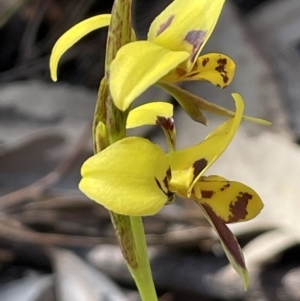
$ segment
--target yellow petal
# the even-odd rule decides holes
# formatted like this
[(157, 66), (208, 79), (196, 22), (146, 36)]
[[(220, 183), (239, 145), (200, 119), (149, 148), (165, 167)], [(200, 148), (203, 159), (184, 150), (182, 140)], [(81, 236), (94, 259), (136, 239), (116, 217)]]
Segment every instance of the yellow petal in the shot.
[(144, 125), (153, 125), (157, 124), (157, 118), (160, 117), (171, 118), (173, 115), (173, 105), (169, 103), (163, 102), (152, 102), (140, 106), (130, 111), (127, 119), (127, 123), (126, 126), (128, 129)]
[[(187, 96), (192, 95), (192, 94), (185, 90), (175, 85), (170, 84), (161, 82), (157, 84), (159, 86), (166, 91), (175, 98), (180, 105), (186, 112), (191, 118), (193, 120), (202, 124), (207, 125), (207, 120), (206, 118), (199, 108), (197, 103), (193, 100), (193, 98)], [(198, 102), (200, 98), (197, 97)]]
[(244, 289), (246, 290), (249, 284), (249, 274), (247, 270), (243, 254), (241, 249), (236, 238), (221, 219), (219, 219), (209, 205), (205, 204), (201, 205), (199, 204), (204, 214), (211, 225), (214, 228), (218, 235), (224, 251), (229, 261), (233, 267), (241, 277), (243, 281), (244, 285)]
[(82, 178), (79, 185), (80, 190), (90, 198), (104, 206), (109, 210), (122, 215), (139, 216), (152, 215), (158, 212), (164, 205), (172, 195), (168, 188), (168, 183), (170, 176), (170, 171), (168, 161), (165, 155), (160, 147), (143, 138), (135, 137), (127, 137), (113, 144), (104, 150), (90, 158), (84, 163), (81, 170)]
[(140, 41), (136, 42), (130, 43), (122, 47), (118, 52), (110, 67), (110, 80), (109, 84), (112, 97), (116, 107), (123, 111), (127, 109), (136, 98), (148, 88), (159, 80), (186, 59), (190, 55), (185, 51), (174, 52), (147, 41)]
[(192, 81), (201, 80), (209, 82), (218, 87), (223, 88), (227, 87), (231, 83), (234, 76), (235, 68), (235, 64), (231, 58), (222, 54), (218, 53), (211, 53), (198, 57), (198, 58), (192, 70), (188, 73), (183, 70), (179, 68), (176, 69), (165, 77), (164, 76), (163, 81), (168, 82), (188, 81)]
[[(189, 184), (186, 188), (187, 197), (190, 197), (192, 189), (199, 178), (217, 159), (222, 154), (229, 144), (234, 136), (240, 124), (242, 118), (244, 106), (242, 98), (237, 94), (232, 94), (236, 104), (236, 115), (222, 124), (213, 131), (210, 134), (206, 139), (197, 145), (181, 150), (169, 153), (168, 155), (170, 162), (172, 173), (172, 185), (176, 184), (176, 182), (185, 182), (188, 180), (180, 178), (176, 179), (177, 174), (172, 172), (175, 171), (185, 170), (188, 172), (184, 175), (188, 177)], [(183, 177), (180, 172), (178, 176)]]
[(173, 51), (188, 51), (190, 54), (190, 58), (186, 63), (184, 69), (189, 70), (191, 69), (201, 50), (203, 48), (211, 34), (216, 24), (225, 1), (223, 0), (175, 0), (154, 20), (150, 27), (148, 34), (148, 40)]
[[(193, 173), (189, 170), (191, 169), (187, 169), (183, 170), (172, 170), (172, 176), (170, 184), (170, 189), (177, 195), (183, 198), (187, 198), (187, 196), (188, 192), (187, 192), (191, 182), (193, 181)], [(198, 194), (199, 198), (202, 196)]]
[(224, 88), (229, 85), (232, 81), (234, 76), (235, 70), (235, 64), (233, 60), (227, 56), (219, 53), (210, 53), (212, 54), (207, 54), (203, 56), (198, 57), (197, 61), (190, 75), (185, 78), (185, 80), (205, 80), (212, 83), (214, 85)]
[(95, 30), (109, 25), (111, 16), (108, 14), (104, 14), (89, 18), (77, 24), (70, 29), (66, 32), (58, 39), (53, 48), (50, 58), (50, 67), (51, 77), (53, 81), (57, 81), (57, 71), (58, 63), (63, 54), (70, 48), (78, 41), (89, 33)]
[(195, 190), (199, 190), (201, 193), (201, 199), (193, 198), (193, 192), (191, 197), (198, 202), (209, 205), (216, 215), (226, 223), (232, 223), (249, 220), (255, 217), (263, 209), (263, 204), (258, 194), (251, 188), (241, 183), (228, 180), (214, 176), (215, 177), (201, 177), (194, 187)]

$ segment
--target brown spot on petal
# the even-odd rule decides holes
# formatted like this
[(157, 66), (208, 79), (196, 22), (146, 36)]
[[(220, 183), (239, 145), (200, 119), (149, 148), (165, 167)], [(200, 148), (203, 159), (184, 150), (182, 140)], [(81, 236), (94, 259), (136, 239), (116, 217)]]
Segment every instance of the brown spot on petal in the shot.
[(194, 61), (197, 54), (204, 40), (206, 35), (206, 31), (198, 30), (193, 30), (189, 32), (188, 32), (184, 39), (184, 40), (193, 46), (192, 56), (191, 57), (191, 61)]
[(214, 225), (216, 230), (219, 237), (226, 247), (231, 255), (239, 266), (243, 269), (247, 269), (245, 264), (243, 255), (241, 251), (238, 243), (235, 237), (226, 225), (224, 221), (218, 217), (212, 209), (208, 204), (202, 204), (203, 209), (204, 209)]
[(224, 84), (226, 84), (229, 80), (228, 76), (227, 75), (228, 72), (225, 70), (227, 63), (227, 59), (225, 58), (220, 58), (219, 60), (218, 58), (217, 64), (218, 62), (218, 67), (215, 68), (216, 71), (220, 73), (220, 74), (223, 79)]
[(213, 196), (214, 192), (215, 191), (205, 190), (201, 190), (201, 194), (203, 198), (209, 199)]
[(176, 70), (175, 71), (178, 76), (181, 77), (185, 76), (187, 72), (184, 70), (180, 68), (176, 68)]
[(157, 32), (156, 36), (158, 36), (170, 26), (175, 16), (173, 15), (171, 15), (165, 23), (161, 24)]
[(202, 65), (204, 68), (209, 61), (209, 58), (204, 58), (202, 61)]
[(203, 158), (199, 160), (194, 162), (193, 166), (194, 170), (194, 179), (201, 173), (206, 166), (207, 166), (208, 162), (205, 158)]
[(248, 214), (247, 207), (249, 200), (251, 200), (253, 197), (254, 196), (246, 192), (240, 192), (236, 200), (231, 202), (230, 205), (230, 212), (233, 213), (229, 216), (228, 221), (230, 223), (232, 223), (240, 221), (245, 219)]
[(230, 187), (230, 183), (229, 182), (226, 184), (221, 188), (220, 187), (220, 191), (222, 191), (222, 192), (228, 188)]

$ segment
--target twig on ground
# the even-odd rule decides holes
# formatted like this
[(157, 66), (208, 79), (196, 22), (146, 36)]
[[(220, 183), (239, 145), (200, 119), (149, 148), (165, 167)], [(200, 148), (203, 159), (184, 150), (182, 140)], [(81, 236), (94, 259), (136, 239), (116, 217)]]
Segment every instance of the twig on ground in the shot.
[(74, 164), (82, 154), (86, 147), (89, 137), (88, 133), (90, 132), (90, 124), (88, 124), (79, 138), (77, 143), (67, 157), (62, 160), (57, 166), (57, 167), (45, 176), (34, 183), (30, 185), (0, 197), (0, 210), (4, 210), (23, 201), (25, 199), (38, 199), (46, 189), (53, 185), (58, 181), (71, 170)]

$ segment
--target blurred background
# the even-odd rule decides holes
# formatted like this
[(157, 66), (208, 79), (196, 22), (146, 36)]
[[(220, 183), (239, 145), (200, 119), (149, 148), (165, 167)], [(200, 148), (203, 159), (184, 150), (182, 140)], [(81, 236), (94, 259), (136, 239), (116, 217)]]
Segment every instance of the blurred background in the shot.
[[(91, 123), (99, 82), (102, 77), (107, 28), (89, 34), (66, 53), (60, 62), (57, 83), (51, 82), (49, 72), (49, 56), (54, 43), (63, 32), (84, 18), (110, 12), (113, 0), (0, 0), (0, 301), (103, 301), (134, 301), (140, 299), (124, 264), (108, 214), (102, 207), (87, 199), (77, 190), (81, 163), (92, 154), (91, 135)], [(155, 282), (160, 300), (173, 301), (233, 301), (292, 301), (300, 300), (300, 197), (300, 18), (300, 2), (296, 0), (227, 0), (216, 29), (203, 52), (222, 52), (233, 58), (237, 65), (236, 77), (229, 88), (221, 90), (206, 83), (183, 83), (183, 87), (206, 99), (230, 109), (234, 108), (230, 93), (237, 92), (244, 97), (246, 114), (270, 120), (272, 125), (266, 126), (245, 122), (222, 158), (209, 170), (209, 174), (218, 174), (233, 180), (244, 182), (259, 192), (265, 204), (263, 212), (252, 221), (229, 226), (243, 247), (251, 278), (249, 290), (244, 292), (239, 278), (228, 264), (217, 237), (207, 223), (200, 210), (192, 202), (181, 200), (165, 208), (156, 217), (144, 218)], [(225, 119), (208, 115), (210, 123), (205, 127), (190, 120), (167, 94), (155, 87), (143, 93), (138, 103), (154, 100), (166, 100), (174, 103), (179, 148), (194, 144), (203, 139), (207, 133)], [(167, 0), (136, 0), (133, 7), (134, 23), (138, 37), (143, 40), (152, 21), (171, 1)], [(128, 133), (145, 136), (165, 147), (164, 138), (158, 128), (146, 127)]]

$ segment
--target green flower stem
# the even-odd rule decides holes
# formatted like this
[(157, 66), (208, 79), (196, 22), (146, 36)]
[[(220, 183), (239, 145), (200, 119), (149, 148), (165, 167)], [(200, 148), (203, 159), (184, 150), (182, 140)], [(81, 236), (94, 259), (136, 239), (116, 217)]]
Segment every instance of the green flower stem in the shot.
[[(157, 301), (157, 298), (152, 276), (147, 250), (146, 242), (143, 225), (141, 217), (131, 217), (117, 214), (110, 211), (111, 220), (115, 229), (116, 235), (126, 263), (131, 274), (134, 279), (140, 294), (142, 301)], [(109, 95), (105, 99), (105, 103), (108, 114), (106, 120), (108, 125), (107, 129), (108, 145), (126, 137), (126, 116), (127, 112), (122, 112), (116, 109), (113, 104)], [(100, 141), (103, 141), (103, 137), (97, 131), (97, 127), (94, 126), (93, 133), (96, 153), (106, 147), (107, 145), (101, 145)], [(96, 110), (94, 124), (97, 124), (97, 108)]]
[[(100, 85), (94, 117), (93, 127), (94, 149), (96, 153), (102, 150), (108, 146), (126, 137), (126, 119), (129, 111), (122, 112), (116, 108), (109, 92), (109, 67), (117, 52), (123, 45), (136, 39), (135, 38), (131, 24), (131, 0), (115, 0), (112, 11), (112, 16), (108, 34), (105, 64), (105, 75)], [(158, 301), (152, 277), (143, 225), (141, 217), (133, 217), (120, 215), (110, 211), (110, 217), (114, 227), (118, 241), (127, 265), (130, 272), (135, 281), (141, 297), (142, 301)]]
[(136, 252), (138, 263), (138, 268), (133, 268), (128, 265), (130, 271), (132, 276), (135, 280), (137, 286), (142, 300), (145, 301), (158, 301), (155, 288), (153, 281), (151, 269), (148, 254), (148, 252), (145, 235), (142, 219), (141, 217), (132, 217), (131, 215), (130, 219), (136, 248)]
[(110, 212), (110, 216), (116, 232), (117, 238), (128, 268), (136, 284), (141, 297), (142, 301), (158, 301), (155, 288), (153, 281), (151, 269), (148, 254), (146, 241), (142, 219), (141, 217), (125, 216)]
[(136, 39), (132, 30), (132, 21), (131, 14), (132, 0), (115, 0), (114, 3), (111, 14), (111, 21), (108, 33), (106, 52), (105, 63), (105, 75), (109, 77), (109, 70), (111, 62), (115, 57), (117, 52), (120, 48), (126, 44)]

